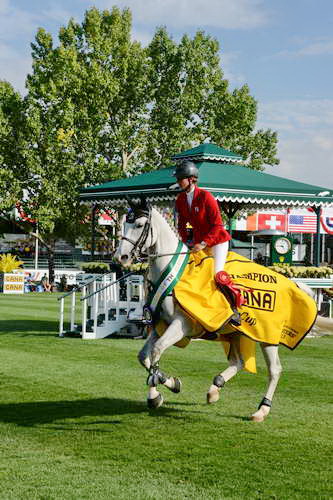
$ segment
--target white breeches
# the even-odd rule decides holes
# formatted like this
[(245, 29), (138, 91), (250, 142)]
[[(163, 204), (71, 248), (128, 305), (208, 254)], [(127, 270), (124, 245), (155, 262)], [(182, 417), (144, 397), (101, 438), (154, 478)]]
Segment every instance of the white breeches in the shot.
[(224, 242), (211, 247), (212, 249), (213, 254), (214, 258), (214, 262), (215, 274), (220, 271), (223, 271), (224, 269), (225, 264), (227, 255), (229, 248), (229, 241)]

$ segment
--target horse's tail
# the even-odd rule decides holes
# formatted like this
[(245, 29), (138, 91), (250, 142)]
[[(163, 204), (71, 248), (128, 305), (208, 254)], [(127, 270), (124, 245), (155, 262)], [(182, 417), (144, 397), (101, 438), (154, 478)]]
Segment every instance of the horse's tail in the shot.
[(316, 319), (315, 324), (314, 326), (329, 335), (333, 335), (333, 319), (326, 317), (320, 316), (318, 315)]

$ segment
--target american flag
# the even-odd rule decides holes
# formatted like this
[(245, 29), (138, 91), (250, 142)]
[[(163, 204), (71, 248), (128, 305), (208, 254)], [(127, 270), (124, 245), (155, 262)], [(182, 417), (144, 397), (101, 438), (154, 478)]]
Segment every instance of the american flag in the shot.
[(288, 215), (288, 232), (295, 233), (315, 233), (316, 231), (317, 218), (316, 215)]

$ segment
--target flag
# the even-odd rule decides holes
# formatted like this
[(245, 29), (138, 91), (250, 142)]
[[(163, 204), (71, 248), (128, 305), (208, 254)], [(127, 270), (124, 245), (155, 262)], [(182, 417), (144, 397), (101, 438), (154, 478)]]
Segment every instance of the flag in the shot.
[(325, 232), (331, 235), (333, 235), (333, 217), (331, 216), (322, 216), (320, 219), (321, 225)]
[(257, 215), (255, 212), (254, 214), (247, 216), (242, 217), (232, 221), (232, 228), (233, 230), (244, 231), (255, 231), (257, 228)]
[(285, 231), (286, 219), (286, 215), (284, 214), (272, 213), (259, 213), (258, 216), (258, 230), (272, 230)]
[(111, 209), (110, 209), (103, 211), (99, 211), (98, 216), (99, 214), (98, 223), (100, 225), (111, 226), (115, 226), (115, 211)]
[(316, 233), (316, 229), (317, 219), (316, 215), (288, 215), (288, 232), (295, 233)]

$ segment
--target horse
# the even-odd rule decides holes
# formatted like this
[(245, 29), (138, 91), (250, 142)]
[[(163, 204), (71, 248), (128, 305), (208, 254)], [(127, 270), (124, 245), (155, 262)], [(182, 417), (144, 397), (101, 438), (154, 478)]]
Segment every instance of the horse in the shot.
[[(115, 253), (115, 257), (123, 267), (129, 267), (134, 258), (148, 259), (148, 283), (158, 283), (170, 263), (170, 256), (180, 256), (188, 254), (189, 250), (185, 245), (181, 244), (175, 231), (158, 210), (150, 206), (142, 195), (139, 202), (127, 197), (130, 208), (122, 227), (119, 244)], [(160, 370), (159, 363), (162, 355), (170, 347), (191, 336), (194, 327), (191, 319), (170, 293), (164, 293), (160, 306), (160, 317), (167, 326), (163, 335), (159, 334), (153, 326), (150, 334), (138, 355), (139, 362), (148, 372), (147, 384), (148, 388), (147, 404), (149, 409), (156, 409), (163, 404), (163, 397), (157, 386), (162, 385), (174, 393), (180, 393), (182, 385), (181, 381), (178, 377), (168, 376)], [(273, 345), (266, 342), (259, 342), (268, 369), (268, 382), (266, 391), (256, 411), (249, 417), (252, 421), (263, 422), (270, 412), (273, 398), (282, 370), (278, 352), (278, 345)], [(230, 347), (228, 355), (229, 366), (214, 377), (206, 396), (208, 404), (216, 403), (220, 398), (220, 394), (223, 387), (228, 381), (244, 368), (244, 363), (240, 350), (240, 341), (243, 333), (234, 330), (232, 334), (227, 336)], [(333, 330), (333, 321), (318, 316), (315, 323), (317, 327)], [(304, 284), (302, 293), (311, 295), (312, 291)], [(222, 339), (225, 325), (220, 330)]]

